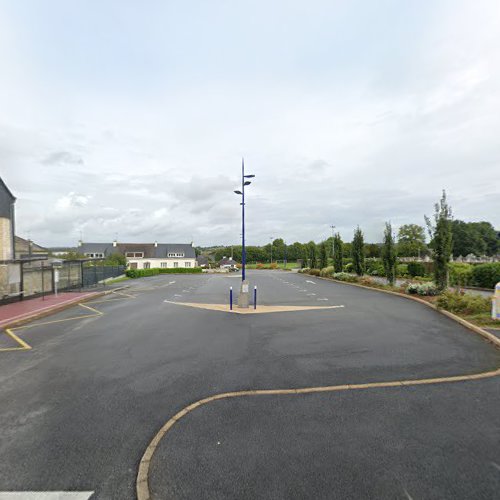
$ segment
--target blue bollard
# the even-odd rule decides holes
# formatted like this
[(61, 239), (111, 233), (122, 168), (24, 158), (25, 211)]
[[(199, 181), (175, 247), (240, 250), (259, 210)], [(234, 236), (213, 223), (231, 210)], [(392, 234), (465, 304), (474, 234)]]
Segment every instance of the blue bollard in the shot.
[(231, 286), (230, 288), (230, 310), (234, 309), (233, 308), (233, 290)]
[(256, 309), (257, 301), (257, 286), (254, 286), (254, 309)]

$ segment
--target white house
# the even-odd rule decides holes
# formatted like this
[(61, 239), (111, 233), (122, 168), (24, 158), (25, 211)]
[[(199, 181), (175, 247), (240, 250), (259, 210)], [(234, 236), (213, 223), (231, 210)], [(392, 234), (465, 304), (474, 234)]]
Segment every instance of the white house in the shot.
[(196, 257), (194, 247), (190, 244), (138, 243), (119, 243), (115, 241), (111, 243), (84, 243), (80, 242), (76, 251), (88, 257), (97, 259), (109, 257), (113, 254), (117, 254), (124, 255), (127, 261), (127, 265), (131, 269), (170, 268), (192, 268), (196, 267)]

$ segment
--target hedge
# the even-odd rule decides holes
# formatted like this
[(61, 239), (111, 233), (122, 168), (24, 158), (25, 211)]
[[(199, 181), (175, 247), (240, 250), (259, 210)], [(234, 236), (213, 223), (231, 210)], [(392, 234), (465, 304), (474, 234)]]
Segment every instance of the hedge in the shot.
[(193, 268), (162, 268), (140, 269), (128, 269), (125, 273), (127, 277), (132, 278), (137, 278), (144, 277), (153, 276), (161, 274), (193, 274), (202, 272), (202, 267), (195, 267)]
[(500, 261), (495, 263), (490, 263), (480, 264), (473, 267), (472, 274), (472, 280), (473, 285), (486, 288), (492, 289), (495, 287), (496, 283), (500, 282)]
[(200, 267), (196, 267), (192, 268), (160, 268), (159, 271), (160, 274), (189, 274), (202, 273), (202, 268)]

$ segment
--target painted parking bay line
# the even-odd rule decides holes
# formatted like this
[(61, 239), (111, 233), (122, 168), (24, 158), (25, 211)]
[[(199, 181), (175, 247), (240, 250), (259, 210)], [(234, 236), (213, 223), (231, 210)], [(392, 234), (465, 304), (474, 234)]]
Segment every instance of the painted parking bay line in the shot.
[(89, 500), (94, 493), (93, 491), (77, 492), (52, 491), (46, 492), (34, 491), (36, 492), (0, 492), (0, 500)]
[(315, 284), (317, 283), (315, 282), (310, 280), (306, 280), (306, 283)]

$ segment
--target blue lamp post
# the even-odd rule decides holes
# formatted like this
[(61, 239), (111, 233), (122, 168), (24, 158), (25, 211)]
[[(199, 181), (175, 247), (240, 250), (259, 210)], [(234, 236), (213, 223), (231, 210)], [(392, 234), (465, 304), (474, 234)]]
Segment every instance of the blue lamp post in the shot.
[(242, 205), (242, 284), (238, 301), (239, 307), (248, 307), (248, 285), (246, 282), (246, 258), (245, 235), (245, 186), (252, 184), (248, 179), (256, 177), (253, 175), (245, 175), (244, 159), (242, 159), (241, 191), (236, 189), (234, 192), (242, 197), (241, 207)]

